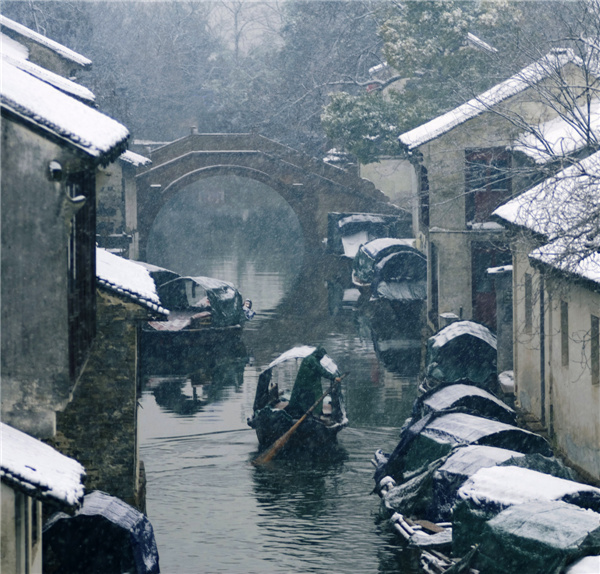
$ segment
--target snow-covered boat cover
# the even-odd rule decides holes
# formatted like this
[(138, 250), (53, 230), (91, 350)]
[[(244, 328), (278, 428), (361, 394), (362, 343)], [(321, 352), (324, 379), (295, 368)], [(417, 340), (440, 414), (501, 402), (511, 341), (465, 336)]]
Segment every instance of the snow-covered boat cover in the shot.
[(516, 412), (492, 394), (474, 385), (458, 383), (439, 387), (417, 399), (414, 406), (418, 413), (419, 418), (432, 411), (441, 411), (459, 407), (466, 408), (470, 413), (492, 418), (511, 424), (515, 422)]
[(565, 574), (587, 574), (600, 572), (600, 555), (593, 556), (587, 556), (581, 559), (576, 561), (565, 569)]
[(493, 466), (488, 468), (482, 468), (469, 478), (458, 491), (458, 497), (463, 500), (468, 500), (477, 506), (490, 507), (496, 509), (505, 508), (512, 505), (535, 501), (552, 501), (560, 500), (580, 506), (588, 507), (600, 512), (600, 489), (581, 483), (556, 477), (529, 469), (516, 466)]
[(157, 292), (155, 283), (150, 274), (148, 269), (134, 261), (128, 260), (111, 253), (105, 249), (96, 247), (96, 274), (98, 283), (103, 287), (125, 296), (162, 315), (168, 315), (169, 311), (163, 307)]
[[(531, 502), (509, 507), (482, 525), (480, 535), (466, 536), (466, 544), (476, 539), (479, 543), (479, 547), (471, 566), (487, 574), (514, 574), (518, 572), (537, 572), (546, 574), (564, 572), (565, 565), (587, 554), (596, 555), (600, 553), (600, 514), (562, 502)], [(585, 570), (586, 574), (592, 574), (595, 570)], [(453, 545), (456, 527), (453, 530)]]
[(338, 227), (341, 229), (350, 224), (359, 223), (378, 223), (385, 224), (387, 219), (379, 215), (370, 214), (366, 213), (357, 213), (341, 218), (338, 222)]
[(79, 462), (60, 453), (48, 445), (4, 423), (0, 423), (0, 440), (2, 448), (0, 460), (0, 478), (12, 487), (23, 491), (30, 496), (41, 499), (48, 499), (70, 507), (79, 507), (84, 495), (84, 488), (82, 480), (86, 473), (83, 467)]
[(359, 232), (352, 234), (342, 236), (341, 241), (342, 241), (343, 251), (345, 256), (352, 259), (356, 256), (360, 247), (369, 241), (369, 235), (367, 231), (359, 231)]
[[(289, 360), (303, 359), (315, 351), (317, 347), (311, 346), (297, 346), (283, 353), (271, 362), (265, 370), (271, 369), (277, 365)], [(321, 360), (321, 364), (326, 370), (332, 374), (338, 374), (338, 368), (334, 361), (326, 354)]]
[(395, 245), (414, 248), (415, 240), (414, 238), (402, 238), (404, 239), (385, 237), (387, 238), (381, 238), (375, 239), (363, 245), (362, 249), (369, 257), (374, 258), (383, 250)]
[[(105, 564), (126, 559), (129, 550), (132, 553), (136, 574), (156, 574), (160, 573), (158, 552), (152, 525), (147, 516), (120, 499), (97, 490), (84, 496), (83, 506), (72, 516), (59, 512), (50, 517), (44, 528), (44, 542), (50, 546), (55, 554), (84, 552), (89, 559), (95, 552), (110, 551), (117, 553), (128, 552), (122, 556), (111, 556), (111, 562), (107, 560)], [(86, 549), (84, 540), (93, 541), (95, 537), (100, 538)], [(107, 522), (114, 526), (109, 529), (104, 527)], [(111, 544), (112, 548), (103, 548), (103, 544)], [(104, 540), (110, 531), (111, 540)], [(100, 566), (96, 561), (95, 566)]]
[(466, 335), (478, 338), (485, 342), (496, 350), (497, 346), (497, 340), (495, 334), (483, 325), (472, 321), (458, 321), (448, 325), (430, 338), (432, 348), (438, 348), (459, 337)]

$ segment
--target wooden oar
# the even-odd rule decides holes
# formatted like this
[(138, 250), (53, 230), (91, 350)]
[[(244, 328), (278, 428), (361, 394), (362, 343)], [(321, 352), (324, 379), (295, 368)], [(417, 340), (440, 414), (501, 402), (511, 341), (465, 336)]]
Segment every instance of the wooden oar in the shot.
[[(283, 448), (300, 425), (304, 421), (332, 390), (334, 385), (340, 382), (333, 381), (330, 389), (322, 394), (320, 397), (308, 410), (290, 429), (274, 442), (272, 446), (252, 461), (252, 465), (257, 465), (264, 464), (272, 460), (277, 453)], [(346, 373), (339, 377), (340, 381), (348, 374)]]

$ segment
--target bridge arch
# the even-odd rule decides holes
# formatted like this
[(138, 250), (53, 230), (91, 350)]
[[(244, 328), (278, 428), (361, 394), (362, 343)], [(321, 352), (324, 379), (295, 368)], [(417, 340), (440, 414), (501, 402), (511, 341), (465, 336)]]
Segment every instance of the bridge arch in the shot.
[(221, 175), (233, 175), (258, 181), (272, 189), (286, 201), (298, 218), (304, 237), (306, 250), (317, 249), (327, 235), (327, 214), (332, 211), (345, 212), (360, 212), (397, 213), (399, 209), (390, 204), (386, 196), (374, 187), (372, 183), (343, 170), (312, 158), (255, 134), (192, 134), (149, 153), (153, 164), (136, 175), (138, 259), (145, 259), (149, 233), (159, 212), (174, 195), (187, 186), (201, 179)]

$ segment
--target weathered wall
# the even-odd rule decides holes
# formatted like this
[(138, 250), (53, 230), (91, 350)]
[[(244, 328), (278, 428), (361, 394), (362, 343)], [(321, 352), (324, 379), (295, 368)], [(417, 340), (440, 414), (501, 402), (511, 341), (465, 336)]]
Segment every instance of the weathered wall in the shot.
[(395, 158), (383, 158), (380, 161), (360, 166), (360, 176), (370, 181), (389, 198), (392, 203), (406, 210), (410, 213), (414, 213), (416, 205), (417, 197), (416, 191), (417, 187), (416, 176), (414, 168), (410, 162), (406, 160)]
[[(547, 378), (547, 399), (548, 425), (554, 440), (559, 448), (572, 463), (600, 482), (600, 385), (592, 385), (590, 361), (590, 341), (591, 315), (600, 317), (600, 294), (592, 292), (573, 282), (566, 283), (548, 280), (546, 283), (548, 295), (547, 357), (548, 361)], [(563, 367), (561, 349), (561, 319), (560, 314), (561, 300), (568, 304), (568, 319), (569, 329), (568, 336), (569, 358), (568, 365)]]
[(97, 335), (84, 371), (74, 392), (72, 400), (62, 413), (57, 414), (57, 436), (55, 446), (62, 453), (76, 459), (85, 467), (87, 475), (85, 485), (88, 490), (98, 489), (117, 497), (143, 510), (144, 501), (139, 499), (139, 463), (137, 437), (137, 405), (138, 391), (137, 368), (137, 334), (139, 320), (148, 319), (147, 313), (140, 306), (98, 289), (98, 318)]
[(62, 147), (49, 141), (6, 117), (2, 117), (1, 245), (1, 340), (2, 421), (39, 438), (51, 436), (54, 431), (54, 411), (59, 410), (67, 403), (71, 390), (69, 374), (67, 270), (68, 220), (65, 215), (66, 204), (64, 186), (59, 182), (51, 182), (48, 177), (48, 163), (54, 159), (61, 164), (65, 173), (82, 169), (78, 158)]

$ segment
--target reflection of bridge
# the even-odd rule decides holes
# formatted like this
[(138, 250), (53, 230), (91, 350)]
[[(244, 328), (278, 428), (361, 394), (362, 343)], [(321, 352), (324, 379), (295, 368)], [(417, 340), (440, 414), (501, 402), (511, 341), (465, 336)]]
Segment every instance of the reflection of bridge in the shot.
[(344, 170), (310, 157), (258, 135), (250, 134), (198, 134), (193, 131), (190, 135), (150, 152), (152, 165), (137, 174), (137, 203), (138, 259), (145, 259), (148, 238), (153, 222), (166, 202), (185, 187), (203, 178), (221, 175), (234, 175), (262, 182), (281, 195), (297, 215), (308, 249), (316, 247), (327, 234), (327, 212), (362, 212), (395, 213), (399, 211), (372, 183)]

